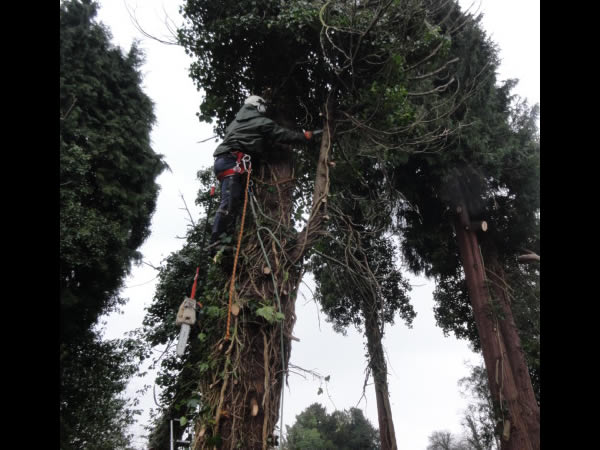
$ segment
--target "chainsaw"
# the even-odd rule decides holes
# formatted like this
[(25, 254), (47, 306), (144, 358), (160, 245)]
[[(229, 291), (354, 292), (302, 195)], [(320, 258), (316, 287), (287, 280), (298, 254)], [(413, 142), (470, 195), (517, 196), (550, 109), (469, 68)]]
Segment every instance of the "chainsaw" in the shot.
[(190, 297), (185, 297), (179, 308), (176, 319), (176, 325), (181, 326), (176, 352), (181, 357), (184, 353), (189, 336), (191, 328), (196, 323), (196, 307), (202, 307), (201, 303), (194, 300), (196, 291), (199, 267), (197, 267), (193, 285)]

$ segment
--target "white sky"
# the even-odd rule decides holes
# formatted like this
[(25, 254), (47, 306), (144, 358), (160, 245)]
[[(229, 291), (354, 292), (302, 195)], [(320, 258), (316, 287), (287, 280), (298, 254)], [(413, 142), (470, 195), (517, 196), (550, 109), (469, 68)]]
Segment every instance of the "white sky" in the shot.
[[(213, 135), (212, 126), (198, 122), (195, 114), (202, 98), (188, 75), (189, 59), (181, 47), (164, 45), (144, 38), (131, 23), (123, 0), (100, 0), (98, 19), (110, 28), (114, 43), (128, 51), (134, 38), (141, 39), (141, 47), (146, 54), (143, 89), (154, 100), (157, 122), (151, 134), (154, 151), (164, 155), (172, 171), (163, 173), (158, 179), (161, 189), (152, 223), (152, 233), (141, 249), (145, 261), (156, 266), (172, 252), (181, 248), (189, 220), (182, 201), (182, 194), (195, 220), (201, 212), (194, 204), (198, 186), (196, 171), (212, 164), (213, 140), (203, 144), (196, 143)], [(406, 450), (424, 450), (433, 431), (445, 429), (457, 434), (461, 433), (460, 419), (468, 401), (459, 394), (458, 380), (470, 373), (464, 362), (478, 363), (479, 357), (469, 350), (466, 342), (443, 336), (433, 317), (432, 283), (424, 279), (410, 277), (414, 287), (410, 298), (417, 313), (412, 330), (399, 321), (387, 329), (384, 343), (388, 357), (390, 399), (398, 446)], [(321, 402), (329, 411), (356, 406), (361, 396), (366, 362), (362, 335), (350, 329), (346, 337), (334, 333), (311, 299), (309, 289), (303, 289), (306, 299), (299, 298), (296, 305), (297, 321), (293, 334), (301, 340), (292, 344), (291, 364), (332, 376), (325, 394), (317, 395), (320, 381), (292, 375), (285, 393), (284, 424), (293, 425), (296, 415), (313, 402)], [(514, 91), (532, 104), (540, 102), (539, 73), (539, 0), (483, 0), (475, 4), (484, 15), (483, 26), (500, 48), (501, 66), (498, 79), (515, 78), (521, 80)], [(121, 338), (127, 332), (140, 326), (147, 306), (151, 303), (156, 283), (156, 272), (146, 264), (134, 268), (122, 293), (129, 301), (120, 312), (104, 318), (105, 338)], [(129, 5), (137, 6), (137, 17), (147, 31), (159, 37), (165, 36), (164, 11), (177, 23), (181, 22), (177, 7), (183, 0), (126, 0)], [(134, 430), (138, 448), (143, 450), (150, 409), (155, 407), (151, 388), (139, 401), (144, 412)], [(377, 414), (373, 388), (371, 384), (359, 406), (377, 428)], [(131, 395), (144, 384), (154, 384), (151, 372), (145, 379), (132, 381), (129, 390)], [(464, 10), (472, 1), (461, 0)], [(305, 277), (305, 282), (313, 288), (312, 279)]]

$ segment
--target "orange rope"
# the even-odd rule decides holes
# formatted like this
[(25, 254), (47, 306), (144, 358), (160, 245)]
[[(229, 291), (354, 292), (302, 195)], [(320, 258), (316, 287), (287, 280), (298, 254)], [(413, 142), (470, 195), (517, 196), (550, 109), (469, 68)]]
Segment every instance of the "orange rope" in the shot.
[(230, 322), (232, 301), (235, 283), (235, 277), (237, 265), (238, 258), (241, 245), (241, 241), (244, 228), (245, 217), (246, 213), (248, 196), (248, 189), (249, 185), (251, 168), (248, 168), (247, 173), (247, 178), (244, 203), (239, 234), (238, 239), (231, 280), (229, 294), (228, 312), (227, 319), (227, 324), (225, 340), (229, 340), (230, 334)]

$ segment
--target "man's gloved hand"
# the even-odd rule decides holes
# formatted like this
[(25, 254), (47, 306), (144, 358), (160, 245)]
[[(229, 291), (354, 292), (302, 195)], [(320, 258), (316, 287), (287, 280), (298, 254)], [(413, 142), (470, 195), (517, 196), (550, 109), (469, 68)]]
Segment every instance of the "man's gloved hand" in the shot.
[(311, 140), (313, 137), (313, 132), (311, 131), (306, 130), (305, 132), (304, 130), (304, 135), (307, 140)]

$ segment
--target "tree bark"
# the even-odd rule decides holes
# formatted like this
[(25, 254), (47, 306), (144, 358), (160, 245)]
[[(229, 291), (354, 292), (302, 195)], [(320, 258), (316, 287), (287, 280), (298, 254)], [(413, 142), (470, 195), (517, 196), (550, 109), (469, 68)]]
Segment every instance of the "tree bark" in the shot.
[(382, 335), (379, 326), (378, 311), (375, 305), (370, 305), (365, 302), (363, 304), (363, 314), (365, 318), (365, 330), (367, 338), (367, 343), (369, 355), (369, 365), (373, 375), (377, 406), (379, 430), (380, 434), (382, 450), (397, 450), (397, 446), (391, 408), (389, 400), (389, 395), (387, 379), (387, 368), (382, 343)]
[(486, 266), (486, 273), (490, 288), (494, 295), (494, 299), (498, 302), (502, 312), (503, 319), (499, 320), (500, 329), (504, 337), (507, 353), (512, 367), (516, 385), (519, 395), (519, 402), (523, 414), (524, 428), (528, 430), (532, 442), (539, 448), (540, 424), (540, 413), (533, 388), (530, 375), (518, 332), (512, 312), (510, 299), (506, 289), (506, 284), (504, 271), (493, 248), (484, 244), (482, 249)]
[[(484, 360), (488, 377), (488, 381), (493, 400), (499, 411), (498, 416), (503, 424), (502, 450), (536, 450), (540, 449), (539, 434), (539, 407), (537, 411), (537, 427), (535, 410), (527, 399), (529, 395), (528, 390), (522, 391), (522, 373), (528, 370), (514, 354), (516, 347), (513, 340), (518, 337), (512, 314), (504, 314), (504, 318), (500, 318), (497, 313), (493, 310), (486, 284), (486, 275), (476, 233), (470, 230), (466, 230), (460, 217), (456, 215), (454, 223), (460, 255), (463, 265), (468, 291), (479, 336)], [(502, 309), (510, 311), (510, 305)]]

